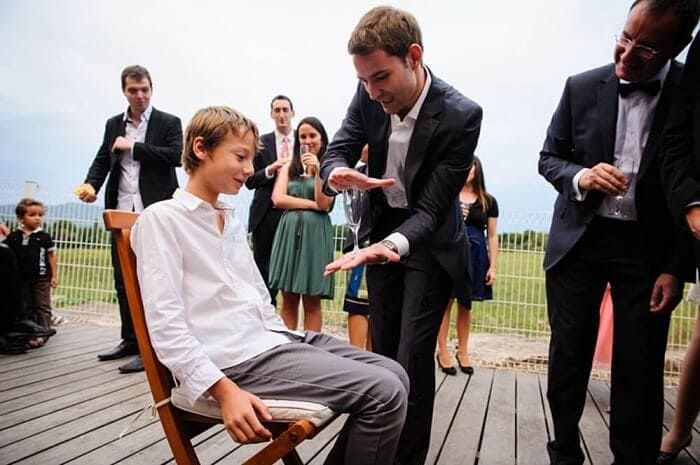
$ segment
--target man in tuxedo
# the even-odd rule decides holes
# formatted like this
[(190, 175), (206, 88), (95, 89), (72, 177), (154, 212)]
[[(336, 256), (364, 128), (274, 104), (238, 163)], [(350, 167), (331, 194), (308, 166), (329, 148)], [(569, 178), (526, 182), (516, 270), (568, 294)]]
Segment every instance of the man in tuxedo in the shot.
[[(410, 379), (408, 412), (397, 455), (397, 464), (423, 464), (428, 451), (434, 399), (434, 348), (444, 309), (454, 287), (465, 302), (468, 297), (468, 249), (456, 197), (470, 169), (483, 115), (480, 107), (433, 74), (424, 64), (421, 31), (415, 18), (409, 13), (390, 7), (377, 7), (365, 14), (352, 33), (348, 46), (360, 82), (343, 122), (321, 163), (321, 172), (326, 193), (333, 194), (351, 188), (370, 189), (370, 245), (357, 254), (348, 254), (327, 266), (326, 274), (366, 264), (373, 351), (397, 360), (406, 370)], [(365, 144), (369, 145), (368, 175), (353, 169)]]
[(617, 464), (652, 464), (659, 446), (663, 411), (663, 370), (665, 346), (670, 314), (680, 300), (683, 267), (680, 232), (673, 226), (660, 179), (660, 137), (670, 100), (680, 80), (681, 66), (672, 60), (687, 44), (698, 18), (698, 0), (635, 0), (614, 47), (614, 63), (570, 77), (549, 126), (539, 161), (539, 173), (558, 190), (544, 263), (551, 338), (549, 354), (548, 397), (554, 423), (554, 440), (547, 445), (552, 464), (581, 464), (585, 459), (579, 443), (578, 424), (583, 410), (598, 327), (600, 302), (609, 281), (614, 304), (613, 360), (611, 381), (610, 445)]
[(254, 163), (255, 173), (247, 179), (246, 184), (247, 188), (255, 191), (249, 214), (249, 229), (252, 239), (254, 258), (271, 296), (273, 305), (276, 305), (276, 298), (277, 290), (269, 288), (269, 265), (273, 239), (282, 214), (284, 210), (275, 208), (271, 200), (271, 196), (278, 170), (289, 160), (293, 152), (295, 140), (292, 122), (294, 115), (293, 105), (289, 97), (282, 95), (277, 95), (270, 101), (271, 117), (275, 123), (275, 130), (261, 136), (262, 149), (255, 158)]
[[(664, 132), (662, 150), (664, 154), (663, 165), (663, 175), (666, 186), (667, 197), (673, 219), (685, 230), (689, 230), (693, 237), (694, 255), (696, 268), (700, 268), (700, 33), (695, 38), (688, 54), (680, 87), (675, 96)], [(672, 428), (664, 437), (657, 462), (663, 464), (671, 464), (680, 450), (688, 444), (692, 435), (692, 428), (700, 410), (700, 310), (698, 310), (695, 323), (694, 332), (683, 361)], [(697, 299), (688, 298), (697, 304)]]
[[(183, 143), (182, 126), (179, 118), (156, 109), (151, 104), (152, 82), (148, 69), (135, 65), (126, 67), (121, 73), (121, 86), (128, 103), (127, 110), (107, 120), (102, 143), (89, 169), (84, 183), (76, 188), (76, 193), (84, 202), (95, 202), (97, 193), (107, 178), (105, 194), (105, 208), (140, 212), (152, 203), (170, 198), (178, 185), (175, 168), (179, 166)], [(105, 361), (137, 354), (133, 360), (119, 367), (121, 373), (143, 371), (143, 364), (138, 352), (132, 320), (130, 314), (116, 248), (112, 240), (112, 260), (114, 271), (114, 278), (121, 318), (121, 343), (111, 351), (98, 355), (98, 360)]]

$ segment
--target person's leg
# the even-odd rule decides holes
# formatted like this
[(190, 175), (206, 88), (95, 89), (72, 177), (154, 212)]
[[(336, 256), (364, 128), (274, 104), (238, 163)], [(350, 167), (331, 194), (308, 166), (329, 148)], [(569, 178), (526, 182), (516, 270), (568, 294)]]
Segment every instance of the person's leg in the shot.
[(437, 355), (439, 364), (441, 367), (452, 367), (453, 365), (449, 350), (447, 346), (447, 342), (449, 333), (451, 310), (454, 299), (450, 299), (445, 309), (443, 317), (438, 334), (437, 341)]
[(404, 267), (398, 264), (389, 263), (382, 265), (369, 265), (366, 270), (368, 295), (370, 314), (372, 343), (374, 352), (383, 355), (392, 359), (396, 359), (401, 331), (401, 326), (403, 299)]
[(432, 423), (435, 389), (435, 359), (434, 354), (437, 336), (444, 312), (452, 290), (452, 281), (445, 271), (436, 264), (430, 272), (406, 268), (405, 273), (403, 291), (404, 292), (400, 331), (400, 339), (396, 360), (405, 368), (410, 380), (410, 385), (407, 416), (397, 455), (397, 462), (403, 465), (424, 463), (429, 447)]
[(671, 453), (678, 451), (689, 439), (692, 435), (692, 428), (700, 410), (700, 308), (699, 306), (692, 338), (684, 357), (677, 394), (675, 413), (671, 430), (664, 436), (661, 447), (661, 451)]
[(369, 320), (367, 316), (360, 314), (356, 314), (348, 313), (348, 329), (349, 343), (354, 346), (364, 350), (372, 350), (367, 347), (369, 341)]
[(405, 417), (408, 380), (404, 370), (395, 362), (384, 357), (358, 349), (329, 336), (309, 331), (303, 339), (276, 347), (245, 362), (224, 371), (238, 386), (262, 398), (288, 399), (321, 403), (338, 412), (350, 414), (333, 449), (326, 460), (326, 464), (392, 464)]
[(0, 335), (9, 331), (11, 324), (22, 318), (23, 313), (19, 282), (19, 272), (15, 255), (6, 245), (0, 243)]
[(547, 446), (552, 465), (579, 465), (583, 463), (584, 455), (580, 445), (578, 425), (583, 411), (597, 333), (600, 303), (607, 281), (599, 258), (595, 253), (595, 244), (587, 244), (591, 246), (571, 251), (567, 257), (546, 272), (547, 307), (551, 331), (549, 353), (547, 397), (552, 415), (554, 434), (553, 439)]
[(456, 356), (461, 367), (467, 367), (467, 369), (471, 369), (468, 353), (468, 343), (470, 331), (471, 319), (471, 310), (462, 305), (458, 305), (456, 326), (458, 339), (458, 351)]
[(276, 229), (282, 214), (282, 210), (270, 208), (263, 218), (253, 231), (251, 236), (253, 248), (253, 253), (256, 264), (270, 293), (273, 305), (276, 306), (276, 302), (277, 290), (269, 288), (269, 267), (273, 240)]
[(321, 332), (322, 326), (322, 321), (321, 300), (320, 296), (314, 296), (302, 295), (303, 306), (304, 310), (304, 329), (317, 332)]
[(280, 315), (286, 326), (292, 330), (296, 330), (298, 325), (298, 311), (300, 298), (300, 294), (295, 294), (290, 292), (282, 291), (282, 306), (280, 311)]
[(114, 234), (111, 237), (111, 254), (113, 267), (115, 288), (119, 307), (121, 323), (121, 336), (124, 342), (135, 345), (136, 341), (134, 329), (129, 308), (122, 274), (117, 251)]
[(37, 323), (50, 330), (51, 325), (51, 294), (50, 281), (46, 280), (38, 280), (40, 281), (35, 281), (31, 284), (33, 297), (34, 297), (35, 309), (36, 314), (35, 314)]

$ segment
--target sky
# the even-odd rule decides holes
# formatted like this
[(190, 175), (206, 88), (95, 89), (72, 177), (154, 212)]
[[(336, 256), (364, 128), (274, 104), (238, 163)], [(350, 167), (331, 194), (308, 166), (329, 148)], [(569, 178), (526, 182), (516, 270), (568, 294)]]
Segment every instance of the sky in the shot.
[[(106, 119), (126, 109), (119, 76), (125, 65), (142, 64), (150, 70), (154, 85), (152, 104), (181, 118), (184, 126), (198, 108), (220, 104), (233, 106), (257, 122), (263, 134), (274, 128), (269, 112), (270, 98), (281, 93), (292, 97), (298, 122), (303, 116), (318, 116), (332, 135), (337, 130), (356, 87), (356, 75), (346, 48), (348, 37), (362, 14), (379, 3), (362, 0), (336, 2), (311, 0), (242, 2), (201, 0), (197, 2), (145, 1), (98, 2), (89, 0), (36, 1), (4, 0), (0, 4), (0, 26), (5, 44), (0, 49), (0, 185), (19, 185), (26, 180), (36, 181), (44, 192), (67, 192), (82, 181), (102, 139)], [(386, 3), (413, 12), (422, 27), (425, 62), (434, 73), (483, 107), (484, 117), (477, 152), (483, 162), (488, 190), (498, 199), (502, 212), (550, 212), (556, 192), (537, 174), (537, 161), (548, 123), (560, 97), (566, 77), (611, 62), (615, 34), (622, 31), (630, 0), (479, 0), (425, 1), (390, 1)]]

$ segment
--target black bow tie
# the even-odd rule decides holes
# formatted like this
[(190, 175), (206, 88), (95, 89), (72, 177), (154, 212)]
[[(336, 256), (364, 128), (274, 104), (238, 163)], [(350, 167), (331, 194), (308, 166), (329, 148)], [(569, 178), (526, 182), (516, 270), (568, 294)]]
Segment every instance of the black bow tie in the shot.
[(625, 98), (635, 91), (641, 91), (645, 93), (650, 96), (654, 96), (660, 91), (661, 87), (659, 80), (655, 80), (651, 81), (644, 82), (626, 83), (619, 83), (619, 93), (622, 98)]

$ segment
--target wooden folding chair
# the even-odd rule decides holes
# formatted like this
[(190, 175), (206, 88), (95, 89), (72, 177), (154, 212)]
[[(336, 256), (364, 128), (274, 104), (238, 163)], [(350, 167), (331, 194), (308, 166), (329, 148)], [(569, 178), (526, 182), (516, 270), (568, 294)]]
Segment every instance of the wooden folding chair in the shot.
[[(147, 329), (142, 300), (136, 270), (136, 258), (130, 246), (130, 230), (138, 217), (137, 213), (113, 210), (106, 210), (103, 215), (105, 225), (114, 235), (128, 301), (138, 344), (156, 409), (177, 465), (200, 465), (191, 441), (193, 437), (222, 421), (218, 404), (212, 400), (201, 399), (193, 408), (184, 404), (169, 370), (159, 362), (152, 347)], [(244, 463), (246, 465), (271, 465), (279, 459), (286, 465), (303, 465), (295, 448), (302, 441), (313, 437), (338, 415), (324, 405), (305, 402), (294, 402), (263, 399), (270, 409), (273, 420), (264, 424), (273, 433), (273, 440)]]

